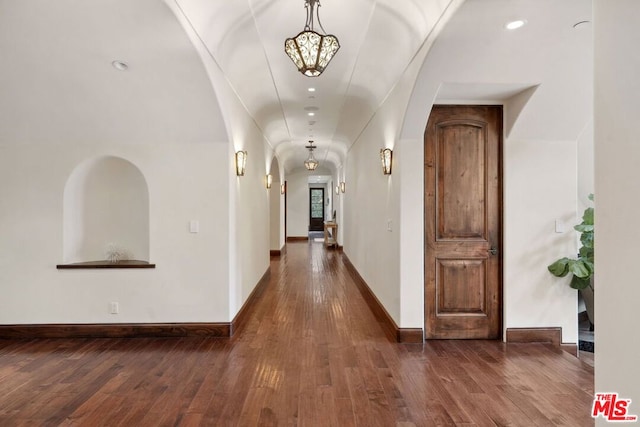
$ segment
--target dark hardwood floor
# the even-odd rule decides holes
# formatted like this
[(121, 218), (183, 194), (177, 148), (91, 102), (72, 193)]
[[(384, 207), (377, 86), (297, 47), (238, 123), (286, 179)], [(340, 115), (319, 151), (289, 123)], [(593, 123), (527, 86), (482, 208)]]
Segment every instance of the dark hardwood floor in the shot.
[(501, 426), (594, 425), (589, 413), (594, 393), (593, 368), (559, 349), (543, 344), (506, 344), (496, 341), (430, 341), (425, 344), (399, 344), (388, 341), (342, 264), (340, 251), (326, 250), (321, 243), (289, 243), (285, 257), (272, 260), (272, 278), (245, 327), (232, 338), (167, 338), (0, 340), (0, 426), (422, 426), (453, 425)]

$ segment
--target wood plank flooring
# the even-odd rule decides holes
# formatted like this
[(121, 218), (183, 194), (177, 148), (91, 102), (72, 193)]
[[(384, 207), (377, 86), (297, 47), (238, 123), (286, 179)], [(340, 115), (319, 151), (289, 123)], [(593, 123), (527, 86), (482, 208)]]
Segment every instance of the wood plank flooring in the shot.
[(590, 411), (594, 391), (593, 367), (547, 344), (506, 344), (495, 341), (430, 341), (424, 344), (399, 344), (388, 341), (342, 263), (340, 252), (325, 249), (321, 243), (289, 243), (285, 257), (272, 260), (272, 278), (244, 328), (233, 338), (49, 339), (35, 340), (0, 340), (0, 426), (436, 426), (593, 426)]

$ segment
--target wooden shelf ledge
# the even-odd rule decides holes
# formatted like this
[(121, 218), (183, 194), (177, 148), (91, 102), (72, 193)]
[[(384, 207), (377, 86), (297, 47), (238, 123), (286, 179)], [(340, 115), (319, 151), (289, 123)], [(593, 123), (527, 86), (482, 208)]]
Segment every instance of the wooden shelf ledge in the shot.
[(101, 260), (99, 261), (94, 261), (63, 264), (59, 264), (55, 267), (58, 269), (137, 269), (154, 268), (157, 266), (146, 261), (134, 260), (126, 260), (115, 262), (111, 262), (107, 260)]

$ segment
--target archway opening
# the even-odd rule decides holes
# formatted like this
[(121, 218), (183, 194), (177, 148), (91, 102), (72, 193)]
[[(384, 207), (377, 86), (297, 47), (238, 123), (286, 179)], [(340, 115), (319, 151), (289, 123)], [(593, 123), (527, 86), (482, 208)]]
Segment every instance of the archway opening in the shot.
[(72, 263), (94, 261), (149, 260), (149, 197), (147, 183), (141, 171), (128, 160), (112, 156), (104, 156), (84, 161), (78, 165), (71, 174), (65, 186), (63, 210), (63, 263)]

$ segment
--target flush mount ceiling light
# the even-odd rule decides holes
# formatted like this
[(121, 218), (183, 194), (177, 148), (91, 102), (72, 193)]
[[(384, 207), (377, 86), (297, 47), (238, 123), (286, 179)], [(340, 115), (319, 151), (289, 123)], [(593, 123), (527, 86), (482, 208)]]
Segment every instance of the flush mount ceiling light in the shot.
[(314, 30), (314, 23), (316, 19), (321, 30), (325, 32), (320, 21), (318, 10), (320, 4), (320, 0), (305, 0), (305, 6), (307, 15), (304, 30), (294, 37), (286, 39), (285, 44), (285, 51), (294, 63), (300, 72), (309, 77), (315, 77), (320, 75), (324, 70), (340, 47), (337, 37), (319, 33)]
[(308, 159), (304, 161), (304, 165), (307, 170), (312, 171), (316, 169), (319, 163), (318, 162), (314, 157), (313, 154), (313, 150), (317, 147), (313, 145), (313, 141), (309, 141), (309, 145), (305, 147), (310, 150), (309, 151), (309, 155)]
[(515, 21), (511, 21), (505, 24), (505, 28), (509, 30), (514, 30), (522, 27), (528, 22), (525, 20), (513, 20)]
[(112, 66), (116, 69), (120, 71), (125, 71), (129, 68), (128, 64), (124, 62), (119, 60), (114, 60), (116, 61), (112, 61)]

